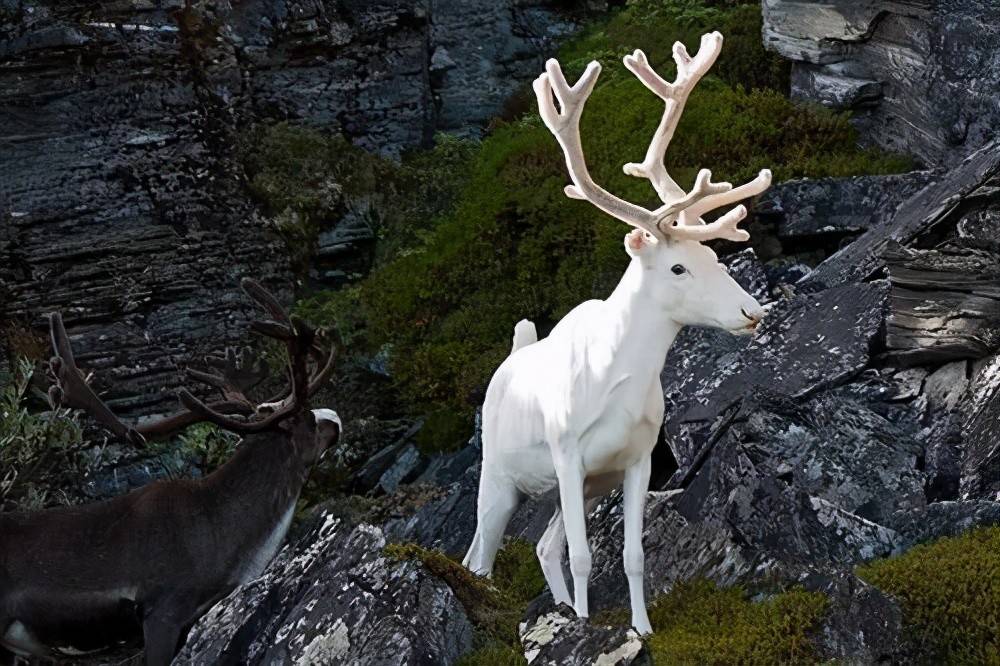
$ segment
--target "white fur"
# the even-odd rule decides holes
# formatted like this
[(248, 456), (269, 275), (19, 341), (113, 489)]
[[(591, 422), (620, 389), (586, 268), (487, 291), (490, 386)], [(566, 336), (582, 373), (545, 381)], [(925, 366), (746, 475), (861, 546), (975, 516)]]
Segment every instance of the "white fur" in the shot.
[[(700, 214), (713, 208), (763, 190), (771, 180), (769, 172), (735, 191), (727, 184), (713, 184), (703, 173), (687, 195), (670, 179), (660, 162), (689, 90), (716, 58), (722, 37), (717, 32), (702, 39), (702, 48), (694, 59), (675, 44), (679, 79), (670, 85), (652, 73), (640, 51), (625, 62), (648, 86), (669, 102), (645, 162), (626, 166), (626, 173), (648, 177), (664, 200), (664, 208), (651, 212), (615, 198), (590, 180), (583, 158), (578, 126), (582, 105), (600, 68), (593, 64), (571, 89), (554, 60), (535, 84), (542, 117), (563, 148), (574, 185), (566, 189), (570, 197), (584, 199), (637, 228), (625, 237), (625, 249), (632, 259), (620, 283), (607, 300), (583, 302), (564, 317), (547, 338), (529, 345), (525, 321), (517, 324), (512, 352), (493, 376), (483, 406), (483, 460), (479, 491), (477, 532), (463, 563), (478, 574), (490, 575), (507, 522), (523, 496), (536, 497), (558, 485), (560, 504), (536, 550), (555, 601), (573, 604), (578, 616), (588, 616), (587, 587), (591, 564), (585, 521), (588, 503), (623, 484), (624, 564), (629, 583), (633, 626), (641, 633), (651, 632), (643, 594), (642, 519), (651, 468), (651, 455), (665, 411), (659, 376), (668, 350), (683, 325), (705, 325), (738, 332), (751, 332), (764, 315), (763, 308), (732, 279), (711, 250), (696, 240), (715, 238), (747, 239), (735, 225), (746, 213), (742, 205), (708, 226), (700, 222)], [(567, 540), (575, 597), (571, 602), (562, 568), (562, 556)], [(558, 112), (552, 103), (553, 93), (561, 104)], [(680, 219), (686, 210), (692, 219)]]
[(238, 572), (237, 584), (245, 584), (259, 577), (276, 553), (288, 532), (295, 511), (295, 502), (292, 502), (273, 529), (249, 556)]
[(322, 421), (330, 421), (337, 424), (341, 431), (343, 431), (342, 421), (336, 411), (325, 408), (311, 410), (317, 422)]
[(34, 656), (50, 654), (49, 648), (38, 641), (28, 627), (19, 621), (15, 620), (6, 629), (0, 641), (4, 648), (19, 656), (27, 658)]

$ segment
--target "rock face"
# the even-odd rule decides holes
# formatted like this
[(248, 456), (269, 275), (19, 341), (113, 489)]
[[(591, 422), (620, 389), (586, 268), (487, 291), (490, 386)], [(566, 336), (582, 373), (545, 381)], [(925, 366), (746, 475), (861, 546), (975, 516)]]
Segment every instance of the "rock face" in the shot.
[(475, 132), (501, 109), (503, 100), (539, 67), (552, 42), (575, 28), (576, 23), (556, 10), (557, 2), (321, 2), (291, 0), (119, 2), (101, 4), (36, 0), (1, 0), (0, 5), (0, 195), (0, 319), (41, 329), (41, 314), (61, 308), (83, 367), (97, 371), (109, 403), (127, 416), (172, 410), (177, 363), (244, 338), (248, 314), (237, 288), (240, 277), (254, 276), (286, 298), (293, 279), (282, 247), (253, 213), (234, 151), (240, 132), (257, 119), (288, 119), (342, 132), (363, 146), (391, 153), (428, 141), (436, 130)]
[(886, 148), (919, 156), (928, 166), (949, 165), (993, 139), (1000, 113), (996, 98), (1000, 89), (1000, 6), (989, 0), (964, 0), (895, 2), (890, 0), (763, 0), (765, 45), (793, 61), (792, 95), (839, 109), (854, 109), (856, 123), (869, 141)]
[(534, 666), (589, 666), (594, 663), (603, 666), (648, 666), (652, 662), (637, 633), (632, 629), (599, 626), (577, 617), (572, 609), (565, 605), (554, 606), (549, 598), (544, 596), (529, 609), (525, 621), (521, 627), (520, 636), (528, 663)]
[(242, 587), (214, 607), (195, 625), (174, 664), (265, 665), (278, 663), (293, 664), (422, 665), (451, 664), (472, 647), (472, 626), (450, 588), (413, 562), (396, 562), (381, 553), (386, 541), (379, 527), (363, 524), (353, 527), (341, 520), (322, 513), (314, 518), (314, 526), (279, 554), (262, 577)]

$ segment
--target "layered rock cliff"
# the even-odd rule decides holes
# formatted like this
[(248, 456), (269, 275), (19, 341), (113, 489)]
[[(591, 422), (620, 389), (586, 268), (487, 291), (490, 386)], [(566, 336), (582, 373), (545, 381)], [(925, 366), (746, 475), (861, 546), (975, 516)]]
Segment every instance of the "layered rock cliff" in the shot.
[(996, 91), (1000, 88), (1000, 6), (989, 0), (908, 1), (866, 0), (763, 0), (765, 45), (793, 61), (792, 96), (840, 109), (853, 109), (855, 123), (869, 142), (890, 149), (913, 154), (930, 166), (947, 165), (977, 149), (994, 137), (1000, 114)]
[(542, 56), (577, 24), (553, 2), (329, 2), (315, 1), (187, 2), (168, 0), (101, 3), (2, 0), (0, 14), (0, 321), (41, 330), (43, 313), (61, 308), (83, 365), (105, 377), (109, 403), (126, 415), (161, 412), (172, 408), (177, 363), (243, 338), (248, 314), (239, 303), (238, 279), (252, 275), (287, 296), (293, 280), (283, 249), (254, 212), (235, 153), (239, 137), (250, 124), (263, 119), (290, 119), (343, 133), (364, 147), (390, 153), (426, 143), (437, 130), (477, 133), (516, 87), (539, 68)]

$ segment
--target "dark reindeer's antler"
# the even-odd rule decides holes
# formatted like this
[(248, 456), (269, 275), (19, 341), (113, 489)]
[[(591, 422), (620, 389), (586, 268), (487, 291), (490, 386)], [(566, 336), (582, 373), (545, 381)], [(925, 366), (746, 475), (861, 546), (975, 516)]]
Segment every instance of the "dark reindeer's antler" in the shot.
[[(187, 376), (220, 390), (223, 400), (205, 403), (185, 389), (179, 391), (178, 396), (185, 409), (177, 413), (135, 426), (129, 426), (119, 420), (89, 385), (75, 363), (71, 346), (59, 313), (50, 314), (50, 328), (55, 354), (50, 363), (50, 374), (53, 384), (48, 393), (53, 408), (59, 404), (84, 410), (119, 437), (140, 446), (148, 439), (162, 438), (194, 423), (207, 421), (231, 431), (243, 434), (265, 431), (305, 408), (309, 397), (323, 385), (332, 372), (337, 348), (334, 344), (326, 353), (317, 342), (318, 334), (312, 327), (295, 317), (289, 317), (276, 298), (255, 281), (247, 278), (241, 282), (242, 290), (269, 313), (273, 319), (251, 322), (251, 330), (286, 343), (290, 388), (268, 403), (257, 405), (247, 397), (247, 393), (267, 377), (266, 367), (247, 350), (227, 349), (225, 356), (206, 357), (206, 363), (219, 372), (188, 369)], [(313, 358), (315, 368), (311, 375), (308, 370), (308, 358)], [(273, 412), (265, 414), (263, 408), (273, 408)]]

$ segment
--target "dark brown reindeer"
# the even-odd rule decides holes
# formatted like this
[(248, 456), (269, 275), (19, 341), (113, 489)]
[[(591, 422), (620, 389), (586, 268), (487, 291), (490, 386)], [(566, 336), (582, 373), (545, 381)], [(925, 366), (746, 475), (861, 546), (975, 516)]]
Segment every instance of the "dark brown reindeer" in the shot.
[(321, 349), (316, 331), (297, 318), (289, 317), (274, 297), (251, 279), (242, 281), (243, 290), (269, 313), (271, 320), (252, 322), (252, 330), (285, 343), (290, 384), (285, 393), (262, 405), (254, 405), (245, 394), (267, 374), (231, 351), (210, 363), (219, 373), (188, 370), (189, 376), (220, 390), (223, 399), (206, 404), (184, 389), (178, 393), (184, 410), (150, 423), (130, 426), (120, 421), (92, 390), (77, 366), (59, 313), (50, 314), (50, 328), (55, 354), (49, 367), (54, 383), (49, 392), (50, 402), (84, 410), (122, 439), (139, 446), (151, 438), (161, 438), (194, 423), (209, 422), (246, 437), (230, 461), (206, 477), (195, 480), (158, 481), (109, 501), (28, 513), (0, 514), (0, 645), (17, 655), (55, 658), (89, 652), (144, 637), (146, 663), (153, 666), (170, 663), (187, 628), (216, 601), (261, 573), (283, 540), (310, 467), (340, 434), (340, 420), (332, 410), (307, 410), (308, 398), (328, 379), (337, 348)]

